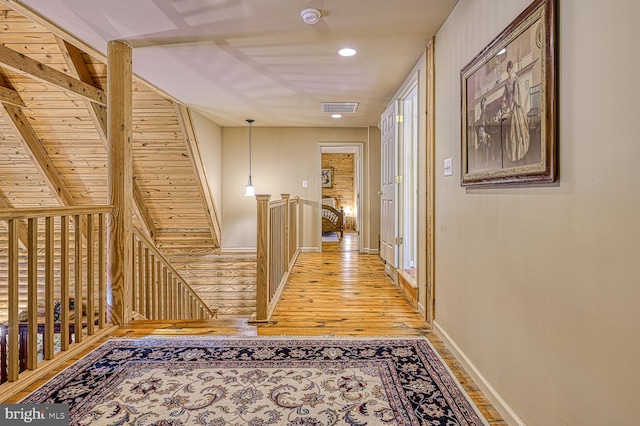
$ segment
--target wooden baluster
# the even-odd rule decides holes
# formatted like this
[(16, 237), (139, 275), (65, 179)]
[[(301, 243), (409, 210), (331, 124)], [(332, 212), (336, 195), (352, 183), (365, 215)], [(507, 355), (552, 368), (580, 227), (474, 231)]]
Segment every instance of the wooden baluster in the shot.
[(47, 216), (45, 220), (45, 326), (43, 344), (44, 342), (44, 359), (51, 360), (54, 356), (54, 267), (54, 240), (53, 217)]
[(171, 305), (171, 300), (169, 297), (169, 288), (171, 287), (170, 282), (173, 275), (165, 266), (164, 271), (165, 276), (164, 283), (164, 319), (171, 319), (171, 315), (169, 312), (169, 308)]
[(136, 248), (137, 244), (137, 239), (134, 234), (130, 240), (131, 246), (130, 253), (132, 258), (131, 261), (132, 272), (131, 289), (131, 308), (133, 312), (138, 312), (137, 305), (138, 307), (138, 289), (140, 286), (138, 278), (140, 265), (137, 256), (137, 252)]
[(172, 273), (170, 273), (169, 278), (169, 280), (167, 284), (167, 319), (171, 320), (174, 319), (173, 314), (173, 293), (174, 277)]
[(177, 288), (176, 306), (178, 314), (178, 319), (183, 319), (182, 314), (183, 314), (181, 301), (182, 303), (182, 286), (179, 286), (178, 290)]
[(144, 280), (145, 286), (145, 300), (144, 315), (147, 319), (151, 319), (151, 272), (152, 272), (150, 255), (148, 247), (145, 246), (144, 251), (145, 276)]
[(75, 243), (74, 252), (74, 300), (75, 338), (74, 342), (79, 344), (82, 340), (82, 323), (83, 311), (82, 306), (83, 300), (82, 283), (82, 261), (83, 257), (82, 242), (82, 224), (80, 215), (74, 215), (74, 245)]
[(98, 308), (99, 317), (98, 324), (101, 329), (105, 327), (107, 308), (106, 310), (107, 303), (106, 280), (106, 254), (105, 249), (106, 245), (105, 224), (105, 215), (102, 213), (98, 214), (99, 220), (99, 227), (98, 231), (99, 235), (98, 260), (98, 278), (99, 310)]
[(70, 280), (69, 267), (69, 216), (61, 216), (60, 226), (61, 230), (60, 255), (60, 284), (61, 288), (60, 293), (61, 302), (60, 323), (61, 350), (65, 351), (69, 349), (69, 343), (71, 338), (69, 328), (69, 284)]
[(182, 285), (182, 281), (177, 279), (176, 280), (174, 284), (173, 301), (174, 319), (178, 319), (179, 317), (177, 306), (177, 298), (179, 291), (180, 286)]
[(86, 303), (87, 307), (86, 317), (87, 325), (87, 335), (92, 336), (94, 333), (94, 319), (95, 315), (94, 302), (94, 287), (95, 279), (94, 272), (95, 260), (94, 256), (95, 250), (94, 243), (94, 219), (93, 214), (87, 214), (87, 231), (86, 242), (87, 246), (86, 250), (87, 268), (87, 281), (86, 285), (87, 301)]
[(37, 343), (38, 331), (38, 315), (37, 308), (38, 279), (37, 275), (38, 269), (38, 246), (37, 239), (38, 227), (36, 218), (28, 218), (28, 244), (27, 251), (28, 255), (27, 276), (28, 293), (27, 308), (28, 338), (26, 360), (28, 369), (33, 370), (37, 368), (37, 362), (38, 347)]
[(18, 238), (18, 219), (8, 219), (8, 251), (9, 255), (8, 282), (8, 305), (9, 309), (8, 316), (7, 340), (8, 350), (7, 372), (9, 382), (13, 382), (17, 380), (19, 375), (19, 354), (18, 347), (19, 323), (18, 319), (19, 309), (19, 261)]
[(184, 319), (188, 319), (187, 298), (186, 286), (181, 289), (181, 300), (182, 318)]
[(162, 308), (163, 314), (163, 319), (169, 319), (168, 310), (168, 285), (169, 273), (167, 267), (163, 266), (162, 294), (162, 301), (161, 299), (163, 310)]
[(157, 314), (155, 319), (163, 319), (163, 313), (161, 307), (161, 300), (162, 294), (161, 290), (162, 286), (161, 285), (163, 277), (161, 260), (157, 257), (156, 262), (157, 273), (156, 276), (157, 277), (156, 284), (156, 289), (154, 295), (154, 304)]
[(156, 273), (155, 260), (155, 256), (152, 252), (150, 255), (150, 270), (151, 274), (150, 279), (150, 293), (149, 297), (150, 301), (150, 315), (149, 319), (158, 319), (157, 314), (157, 309), (155, 305), (156, 291)]
[(137, 281), (138, 289), (138, 303), (137, 310), (140, 315), (146, 316), (145, 310), (145, 306), (144, 293), (146, 285), (145, 274), (146, 262), (144, 254), (143, 244), (141, 240), (137, 240), (137, 248), (138, 270), (138, 277)]

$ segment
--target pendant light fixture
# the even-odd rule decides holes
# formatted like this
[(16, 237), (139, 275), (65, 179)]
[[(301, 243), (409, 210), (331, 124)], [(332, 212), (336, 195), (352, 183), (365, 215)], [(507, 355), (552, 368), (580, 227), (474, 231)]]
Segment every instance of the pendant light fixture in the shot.
[(246, 187), (244, 196), (251, 197), (255, 196), (255, 189), (252, 183), (251, 167), (252, 137), (252, 123), (255, 121), (252, 119), (247, 119), (246, 121), (249, 125), (249, 174), (248, 183)]

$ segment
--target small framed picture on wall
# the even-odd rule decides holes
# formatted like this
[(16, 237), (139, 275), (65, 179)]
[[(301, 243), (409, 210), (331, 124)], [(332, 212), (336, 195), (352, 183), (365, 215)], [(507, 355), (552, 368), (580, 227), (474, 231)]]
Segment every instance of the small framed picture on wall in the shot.
[(322, 188), (332, 188), (333, 186), (333, 167), (325, 167), (327, 168), (322, 168), (321, 173), (321, 182)]

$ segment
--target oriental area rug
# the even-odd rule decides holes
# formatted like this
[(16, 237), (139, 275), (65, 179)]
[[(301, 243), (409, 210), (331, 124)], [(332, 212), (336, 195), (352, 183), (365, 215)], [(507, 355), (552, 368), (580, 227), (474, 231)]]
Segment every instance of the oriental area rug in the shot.
[(24, 399), (22, 403), (40, 404), (65, 403), (70, 406), (71, 425), (248, 425), (253, 426), (396, 425), (471, 426), (487, 424), (455, 378), (427, 340), (423, 338), (255, 338), (185, 337), (113, 338), (62, 372)]

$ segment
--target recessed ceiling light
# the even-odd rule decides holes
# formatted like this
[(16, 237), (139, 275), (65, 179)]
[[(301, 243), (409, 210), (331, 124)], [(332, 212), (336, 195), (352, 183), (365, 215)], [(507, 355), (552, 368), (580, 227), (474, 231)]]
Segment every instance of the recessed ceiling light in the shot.
[(335, 119), (342, 118), (342, 115), (340, 114), (332, 114), (331, 117)]
[(338, 51), (339, 55), (347, 57), (352, 56), (354, 56), (357, 52), (355, 49), (351, 48), (343, 48)]

